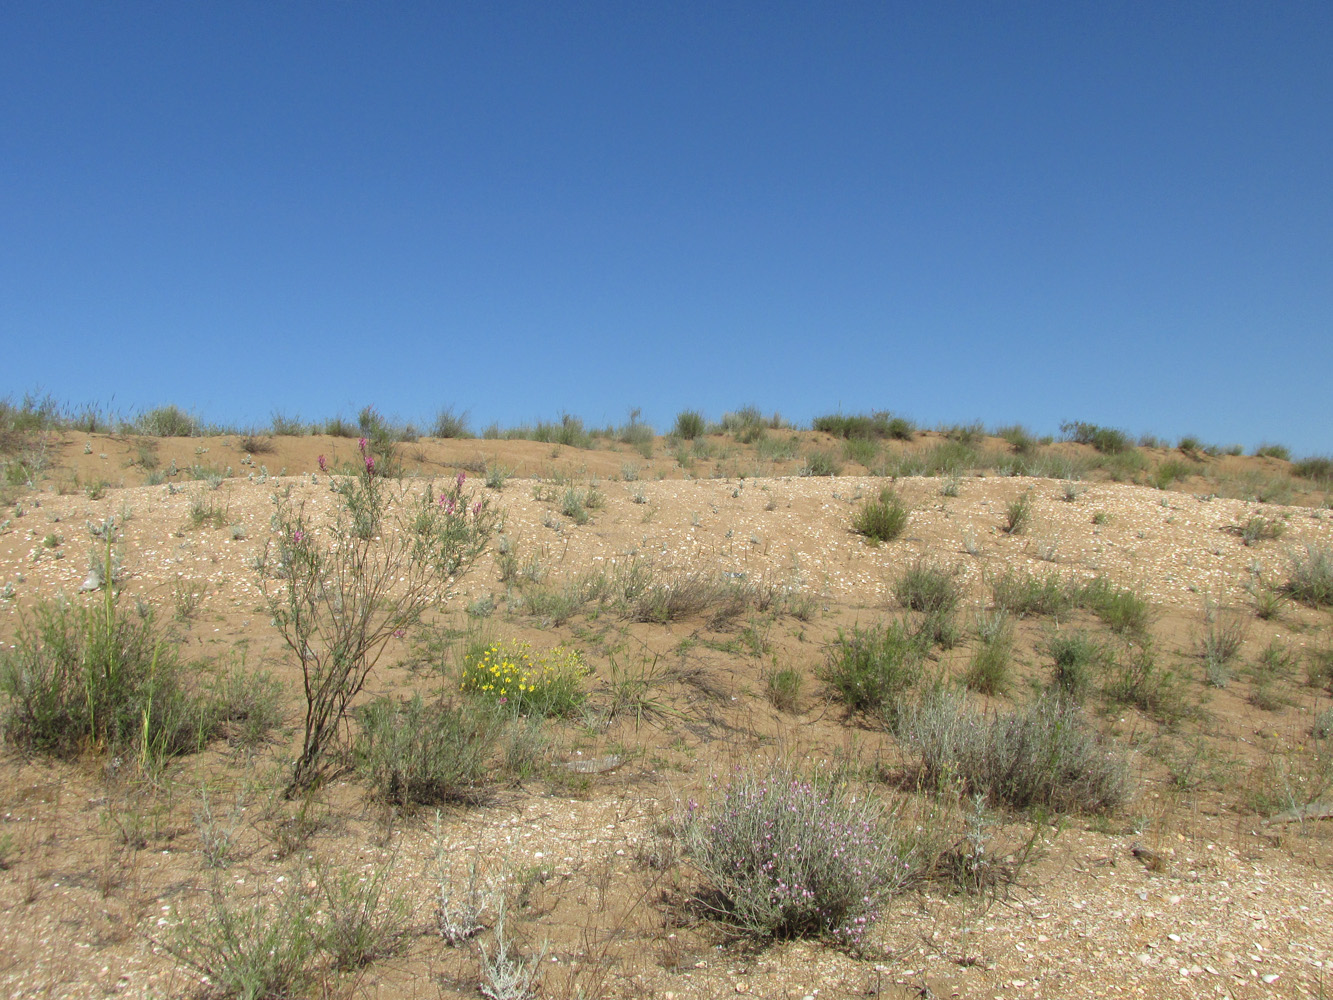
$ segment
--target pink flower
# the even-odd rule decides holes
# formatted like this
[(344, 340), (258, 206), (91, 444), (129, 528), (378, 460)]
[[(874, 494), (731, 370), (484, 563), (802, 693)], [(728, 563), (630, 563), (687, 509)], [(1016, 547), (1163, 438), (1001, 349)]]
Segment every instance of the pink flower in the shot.
[(457, 479), (457, 485), (460, 490), (465, 482), (465, 471), (459, 471)]
[(445, 509), (446, 509), (446, 513), (451, 515), (455, 513), (455, 502), (454, 497), (450, 496), (446, 498), (441, 498), (446, 500)]
[(473, 515), (476, 516), (481, 512), (482, 506), (482, 500), (477, 500), (473, 507)]
[(303, 531), (296, 529), (293, 534), (293, 542), (296, 544), (301, 544), (305, 536)]
[(318, 456), (318, 465), (321, 472), (326, 471), (327, 466), (326, 457), (322, 454)]
[(366, 437), (361, 437), (358, 442), (358, 446), (361, 453), (363, 454), (366, 452), (368, 443)]
[(365, 467), (368, 474), (373, 476), (375, 469), (375, 465), (373, 457), (369, 455), (365, 455)]

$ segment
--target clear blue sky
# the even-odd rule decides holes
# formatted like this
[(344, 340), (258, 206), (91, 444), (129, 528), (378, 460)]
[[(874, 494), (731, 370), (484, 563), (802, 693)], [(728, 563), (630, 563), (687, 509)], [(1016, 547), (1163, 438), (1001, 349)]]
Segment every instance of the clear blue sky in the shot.
[(0, 396), (39, 388), (71, 403), (98, 402), (126, 411), (173, 401), (213, 421), (264, 424), (275, 409), (312, 420), (373, 403), (388, 415), (428, 422), (440, 406), (470, 411), (474, 428), (577, 413), (592, 425), (623, 421), (632, 406), (662, 429), (686, 406), (717, 416), (750, 402), (800, 422), (822, 412), (887, 409), (922, 422), (1021, 422), (1048, 434), (1069, 418), (1221, 443), (1286, 442), (1298, 455), (1333, 451), (1333, 3), (765, 3), (15, 2), (0, 5)]

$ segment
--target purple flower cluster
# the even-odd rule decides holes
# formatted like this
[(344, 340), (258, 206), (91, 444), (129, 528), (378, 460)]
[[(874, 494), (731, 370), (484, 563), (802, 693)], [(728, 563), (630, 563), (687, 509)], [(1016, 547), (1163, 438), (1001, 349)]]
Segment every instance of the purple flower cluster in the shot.
[(906, 864), (881, 822), (881, 812), (872, 801), (855, 799), (823, 779), (810, 780), (782, 768), (759, 776), (741, 772), (709, 808), (689, 811), (691, 854), (714, 890), (727, 901), (727, 918), (748, 931), (774, 937), (827, 936), (852, 946), (858, 944), (878, 913), (878, 901), (906, 878)]

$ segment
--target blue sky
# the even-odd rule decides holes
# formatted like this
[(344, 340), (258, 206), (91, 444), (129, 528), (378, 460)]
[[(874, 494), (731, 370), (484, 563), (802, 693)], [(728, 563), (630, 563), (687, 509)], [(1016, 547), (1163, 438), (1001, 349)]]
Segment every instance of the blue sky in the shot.
[(173, 401), (213, 421), (264, 424), (275, 409), (312, 420), (372, 404), (387, 414), (428, 423), (440, 406), (470, 411), (474, 428), (578, 414), (592, 425), (623, 422), (631, 406), (662, 429), (686, 406), (717, 416), (749, 403), (801, 422), (823, 412), (887, 409), (922, 422), (1021, 422), (1048, 434), (1069, 418), (1226, 444), (1282, 441), (1300, 455), (1333, 451), (1333, 5), (1325, 3), (710, 3), (43, 2), (0, 5), (0, 395), (36, 390), (128, 411)]

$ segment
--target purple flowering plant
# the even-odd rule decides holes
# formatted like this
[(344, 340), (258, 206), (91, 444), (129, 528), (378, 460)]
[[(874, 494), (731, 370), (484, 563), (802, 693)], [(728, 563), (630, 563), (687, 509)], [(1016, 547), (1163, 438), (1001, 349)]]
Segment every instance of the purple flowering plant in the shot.
[(703, 881), (697, 899), (722, 922), (753, 936), (769, 938), (820, 937), (855, 948), (878, 915), (884, 899), (913, 880), (919, 866), (910, 839), (896, 835), (889, 811), (874, 797), (857, 796), (822, 773), (806, 775), (781, 764), (762, 771), (739, 770), (712, 803), (688, 811), (680, 822), (688, 855)]

